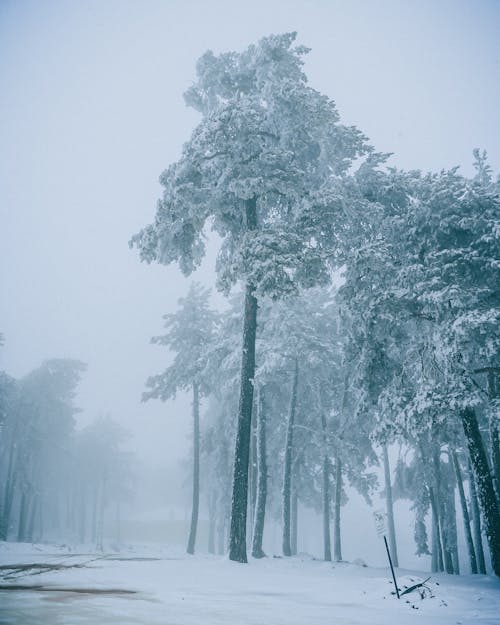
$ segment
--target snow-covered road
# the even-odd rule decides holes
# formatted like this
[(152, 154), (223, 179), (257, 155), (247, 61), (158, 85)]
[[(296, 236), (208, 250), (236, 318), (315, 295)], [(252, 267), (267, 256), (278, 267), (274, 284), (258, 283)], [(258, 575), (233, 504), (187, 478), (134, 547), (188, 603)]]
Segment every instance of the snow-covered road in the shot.
[[(167, 550), (155, 551), (148, 547), (124, 550), (118, 554), (69, 553), (63, 549), (25, 545), (4, 545), (0, 545), (1, 586), (21, 587), (0, 590), (0, 625), (225, 625), (409, 625), (416, 623), (423, 625), (497, 625), (500, 621), (500, 580), (482, 576), (433, 576), (428, 584), (430, 590), (424, 599), (414, 592), (398, 601), (391, 593), (393, 588), (388, 571), (345, 563), (331, 564), (299, 556), (289, 559), (269, 558), (240, 565), (221, 558), (206, 556), (189, 557)], [(422, 578), (422, 574), (399, 570), (400, 588)], [(63, 566), (55, 570), (40, 568), (41, 564)], [(37, 568), (24, 569), (24, 564), (38, 564)]]

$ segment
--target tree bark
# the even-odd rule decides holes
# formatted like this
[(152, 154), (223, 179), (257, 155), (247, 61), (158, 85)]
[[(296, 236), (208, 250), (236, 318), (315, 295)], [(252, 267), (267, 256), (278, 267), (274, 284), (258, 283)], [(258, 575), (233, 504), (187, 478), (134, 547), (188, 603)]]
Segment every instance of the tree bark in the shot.
[(500, 515), (498, 504), (484, 446), (474, 408), (467, 408), (462, 411), (461, 416), (475, 478), (480, 506), (482, 510), (485, 528), (485, 532), (490, 552), (492, 567), (495, 575), (500, 576), (500, 525), (499, 521)]
[(466, 499), (463, 485), (463, 481), (460, 467), (457, 455), (455, 450), (451, 450), (451, 456), (455, 472), (463, 518), (464, 529), (464, 533), (466, 541), (472, 575), (478, 573), (477, 562), (472, 535)]
[(321, 412), (321, 420), (323, 443), (323, 456), (322, 479), (322, 493), (323, 515), (323, 532), (324, 554), (324, 561), (331, 561), (331, 545), (330, 522), (330, 510), (331, 506), (330, 493), (330, 463), (328, 455), (327, 425), (325, 416), (323, 412)]
[(298, 541), (298, 499), (297, 490), (294, 485), (292, 489), (291, 512), (291, 547), (292, 555), (297, 555)]
[(324, 561), (332, 561), (331, 550), (330, 521), (330, 465), (328, 457), (325, 452), (323, 459), (323, 527), (324, 549)]
[(451, 550), (450, 547), (449, 530), (447, 523), (445, 504), (445, 495), (442, 488), (440, 451), (439, 447), (434, 446), (432, 452), (432, 463), (436, 488), (436, 503), (438, 511), (439, 524), (441, 535), (441, 543), (445, 569), (448, 574), (453, 574), (454, 570)]
[(334, 523), (334, 560), (338, 562), (342, 561), (341, 538), (341, 507), (342, 485), (342, 460), (337, 455), (335, 470), (335, 500)]
[[(246, 284), (245, 299), (241, 377), (237, 430), (234, 460), (233, 483), (231, 509), (229, 558), (234, 561), (247, 563), (246, 542), (246, 533), (248, 494), (248, 471), (255, 369), (255, 344), (257, 324), (257, 300), (254, 294), (255, 290), (253, 284)], [(246, 224), (247, 230), (255, 230), (257, 226), (257, 214), (256, 197), (245, 201)]]
[(258, 418), (257, 429), (257, 455), (258, 471), (257, 490), (256, 507), (254, 519), (252, 554), (254, 558), (266, 557), (262, 547), (265, 518), (265, 514), (267, 495), (267, 479), (266, 434), (266, 416), (264, 398), (264, 389), (259, 387), (258, 394), (258, 407), (257, 414)]
[(17, 542), (24, 542), (26, 538), (26, 532), (28, 520), (28, 498), (27, 489), (25, 486), (22, 491), (19, 510), (19, 518), (17, 538)]
[(187, 554), (194, 554), (197, 530), (199, 510), (199, 485), (200, 463), (200, 433), (199, 410), (199, 385), (194, 381), (192, 385), (193, 393), (193, 402), (192, 406), (193, 422), (193, 488), (192, 511), (190, 529), (187, 548)]
[(394, 518), (392, 489), (389, 460), (387, 447), (384, 443), (383, 448), (383, 458), (384, 470), (387, 516), (388, 522), (389, 544), (390, 551), (393, 564), (397, 568), (399, 565), (398, 560), (397, 547)]
[[(497, 421), (497, 416), (492, 412), (489, 421), (490, 440), (491, 450), (491, 464), (493, 469), (494, 483), (498, 502), (500, 506), (500, 439)], [(488, 372), (488, 389), (490, 398), (493, 402), (498, 396), (498, 371), (491, 369)]]
[(292, 556), (291, 543), (291, 501), (292, 479), (293, 447), (293, 439), (297, 392), (298, 380), (298, 361), (295, 357), (288, 421), (285, 449), (283, 486), (283, 536), (282, 543), (283, 555), (288, 556)]
[(7, 476), (5, 484), (3, 503), (0, 521), (0, 540), (7, 540), (11, 513), (14, 496), (14, 492), (16, 483), (15, 460), (15, 445), (12, 438), (10, 446), (8, 467), (7, 470)]
[(469, 490), (470, 492), (471, 516), (472, 520), (474, 541), (479, 573), (482, 574), (486, 574), (486, 568), (483, 545), (482, 538), (481, 515), (477, 495), (475, 480), (470, 459), (468, 465)]

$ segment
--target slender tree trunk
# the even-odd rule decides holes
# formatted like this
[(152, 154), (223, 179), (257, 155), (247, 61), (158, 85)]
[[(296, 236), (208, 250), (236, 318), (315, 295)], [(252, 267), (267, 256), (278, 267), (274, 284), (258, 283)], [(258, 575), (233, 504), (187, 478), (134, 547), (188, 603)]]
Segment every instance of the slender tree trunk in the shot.
[(478, 570), (480, 574), (486, 574), (486, 568), (484, 552), (482, 540), (481, 515), (478, 500), (474, 475), (471, 463), (469, 459), (468, 468), (469, 485), (474, 536), (475, 549), (478, 565)]
[(438, 529), (436, 525), (436, 518), (434, 513), (432, 510), (431, 515), (431, 542), (431, 572), (434, 573), (439, 571), (438, 556)]
[[(432, 513), (432, 549), (431, 572), (438, 572), (444, 571), (443, 554), (441, 539), (440, 517), (438, 503), (436, 499), (435, 491), (432, 485), (433, 481), (429, 467), (430, 464), (425, 452), (424, 442), (421, 436), (418, 442), (418, 446), (420, 453), (425, 481), (427, 486)], [(429, 446), (427, 440), (425, 445)]]
[(257, 391), (254, 388), (250, 442), (249, 469), (249, 496), (247, 520), (247, 549), (252, 550), (253, 540), (253, 531), (255, 520), (258, 476), (257, 461), (257, 417), (256, 419), (257, 408), (256, 395)]
[(35, 525), (36, 517), (38, 510), (38, 505), (39, 497), (35, 494), (32, 499), (31, 510), (30, 509), (29, 521), (27, 526), (26, 539), (29, 543), (34, 541)]
[(332, 561), (331, 550), (330, 521), (330, 465), (328, 457), (324, 452), (323, 463), (323, 526), (324, 548), (324, 561)]
[(394, 520), (393, 501), (391, 480), (389, 460), (387, 447), (384, 443), (383, 448), (383, 458), (384, 470), (387, 516), (388, 522), (389, 544), (392, 561), (394, 566), (399, 567), (398, 559), (396, 537)]
[(444, 571), (444, 566), (443, 553), (441, 541), (441, 535), (439, 511), (434, 492), (433, 487), (428, 487), (432, 513), (433, 538), (432, 547), (432, 572), (439, 572)]
[(460, 575), (460, 567), (458, 549), (457, 520), (457, 514), (455, 500), (455, 492), (454, 483), (455, 481), (452, 477), (449, 489), (446, 494), (446, 505), (445, 505), (447, 517), (448, 538), (453, 570), (453, 574)]
[(436, 488), (436, 492), (439, 522), (441, 534), (441, 542), (443, 553), (444, 563), (445, 569), (448, 574), (453, 574), (454, 570), (450, 546), (448, 522), (444, 501), (445, 497), (442, 487), (440, 464), (440, 452), (439, 448), (434, 447), (432, 453), (432, 459)]
[(328, 449), (327, 426), (325, 415), (321, 411), (321, 420), (323, 444), (322, 488), (323, 522), (324, 561), (331, 561), (331, 545), (330, 522), (330, 510), (331, 506), (330, 493), (330, 463), (328, 455)]
[(334, 524), (334, 560), (338, 562), (342, 561), (341, 538), (341, 507), (342, 485), (342, 462), (339, 456), (337, 455), (335, 469), (335, 508), (334, 515), (335, 513)]
[(198, 521), (199, 507), (199, 484), (200, 462), (200, 434), (199, 411), (199, 386), (194, 381), (192, 386), (193, 392), (193, 402), (192, 406), (193, 420), (193, 490), (192, 509), (191, 522), (187, 548), (187, 554), (194, 554)]
[[(494, 484), (498, 501), (500, 507), (500, 439), (498, 427), (497, 416), (492, 412), (489, 421), (489, 425), (491, 452), (491, 465), (493, 469)], [(498, 397), (499, 392), (498, 385), (498, 371), (491, 369), (488, 372), (488, 387), (490, 399), (493, 400)]]
[(451, 456), (455, 472), (463, 518), (464, 529), (464, 533), (466, 541), (472, 575), (478, 573), (476, 557), (470, 524), (470, 520), (465, 495), (461, 471), (457, 455), (455, 450), (451, 450)]
[(16, 484), (15, 463), (15, 444), (11, 441), (6, 481), (5, 484), (4, 496), (2, 510), (2, 517), (0, 520), (0, 540), (7, 540), (11, 513), (14, 496), (15, 484)]
[(283, 555), (287, 556), (291, 556), (291, 524), (290, 522), (291, 510), (292, 473), (293, 453), (293, 439), (297, 392), (298, 380), (298, 361), (295, 357), (288, 422), (285, 449), (283, 488), (283, 536), (282, 543)]
[(28, 520), (28, 496), (26, 487), (23, 488), (20, 502), (19, 514), (19, 518), (17, 538), (17, 542), (24, 542), (26, 538), (26, 531)]
[(261, 558), (265, 556), (262, 546), (264, 529), (267, 492), (266, 424), (266, 412), (264, 396), (264, 390), (261, 386), (258, 391), (258, 407), (257, 414), (258, 418), (257, 429), (257, 452), (258, 474), (256, 508), (254, 518), (252, 553), (253, 558)]
[(103, 550), (103, 544), (104, 522), (105, 511), (106, 489), (106, 483), (107, 481), (105, 474), (101, 483), (100, 490), (99, 506), (97, 512), (96, 542), (96, 549), (102, 552)]
[(215, 533), (217, 514), (217, 499), (215, 491), (211, 491), (208, 500), (209, 527), (208, 536), (208, 552), (211, 554), (215, 554)]
[[(245, 304), (243, 330), (243, 343), (239, 407), (234, 462), (230, 535), (229, 558), (234, 561), (247, 563), (246, 542), (246, 534), (248, 495), (248, 469), (252, 414), (253, 398), (253, 389), (255, 369), (255, 344), (257, 324), (257, 300), (254, 293), (255, 289), (253, 285), (247, 283), (245, 291)], [(257, 229), (257, 214), (256, 197), (245, 201), (246, 225), (248, 231)]]
[(86, 489), (82, 485), (81, 493), (79, 513), (79, 537), (81, 544), (85, 543), (86, 535), (87, 518), (86, 495)]
[(291, 513), (291, 547), (292, 555), (297, 555), (298, 545), (298, 497), (295, 485), (292, 490)]
[(475, 412), (472, 408), (467, 408), (462, 411), (462, 421), (475, 477), (480, 505), (483, 513), (486, 537), (489, 546), (492, 566), (495, 575), (500, 576), (500, 512), (487, 459)]

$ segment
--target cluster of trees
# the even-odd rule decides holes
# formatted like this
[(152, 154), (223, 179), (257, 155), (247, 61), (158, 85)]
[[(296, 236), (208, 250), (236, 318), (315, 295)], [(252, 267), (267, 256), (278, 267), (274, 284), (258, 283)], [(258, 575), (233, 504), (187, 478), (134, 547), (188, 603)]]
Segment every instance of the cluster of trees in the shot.
[(397, 556), (392, 517), (393, 496), (387, 446), (398, 441), (406, 450), (397, 467), (394, 497), (411, 497), (415, 513), (415, 533), (420, 553), (429, 551), (425, 518), (431, 512), (433, 568), (457, 572), (455, 488), (459, 493), (472, 570), (484, 570), (481, 535), (484, 531), (494, 573), (500, 575), (498, 400), (500, 183), (493, 178), (484, 154), (475, 153), (476, 176), (467, 179), (456, 169), (435, 174), (399, 171), (387, 165), (388, 155), (377, 153), (359, 130), (342, 125), (333, 102), (310, 87), (303, 70), (304, 47), (295, 45), (295, 33), (265, 38), (241, 53), (206, 54), (198, 61), (196, 81), (184, 97), (202, 116), (179, 159), (159, 178), (165, 190), (152, 223), (131, 239), (145, 262), (177, 263), (189, 275), (203, 259), (206, 228), (211, 227), (222, 241), (217, 264), (218, 287), (227, 293), (238, 283), (242, 294), (219, 319), (209, 310), (207, 293), (194, 286), (177, 315), (167, 317), (167, 334), (159, 340), (179, 355), (165, 374), (149, 379), (147, 397), (169, 398), (179, 388), (193, 388), (195, 483), (189, 550), (193, 551), (199, 496), (199, 397), (210, 395), (202, 442), (202, 460), (220, 476), (208, 485), (212, 547), (217, 524), (222, 544), (227, 531), (230, 559), (246, 562), (248, 542), (255, 557), (261, 556), (264, 513), (271, 503), (268, 493), (279, 493), (285, 556), (296, 549), (297, 501), (323, 509), (325, 558), (331, 559), (330, 514), (334, 520), (334, 558), (341, 559), (340, 516), (347, 481), (368, 498), (376, 482), (370, 470), (380, 456), (385, 468), (385, 487), (393, 556)]
[(125, 432), (108, 417), (102, 417), (81, 430), (75, 430), (77, 409), (74, 403), (76, 391), (85, 367), (84, 362), (68, 359), (51, 359), (19, 380), (15, 379), (4, 372), (0, 372), (0, 540), (28, 542), (51, 540), (65, 540), (72, 543), (91, 543), (102, 550), (105, 515), (109, 516), (112, 523), (117, 519), (116, 510), (130, 488), (130, 457), (119, 448)]

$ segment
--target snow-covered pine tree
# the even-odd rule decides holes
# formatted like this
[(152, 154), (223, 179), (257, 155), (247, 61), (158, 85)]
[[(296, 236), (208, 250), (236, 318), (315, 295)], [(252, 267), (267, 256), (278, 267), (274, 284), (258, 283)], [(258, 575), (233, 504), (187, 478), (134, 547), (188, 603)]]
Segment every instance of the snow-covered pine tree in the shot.
[[(306, 48), (294, 45), (296, 32), (265, 38), (241, 53), (206, 54), (198, 61), (196, 82), (185, 94), (186, 102), (202, 114), (202, 119), (185, 145), (180, 159), (161, 175), (164, 194), (158, 205), (155, 221), (132, 238), (131, 244), (139, 248), (142, 260), (167, 264), (176, 261), (185, 273), (190, 273), (200, 262), (204, 254), (203, 232), (207, 221), (222, 239), (217, 268), (220, 287), (227, 290), (237, 281), (244, 284), (245, 292), (241, 380), (233, 484), (230, 547), (230, 559), (246, 563), (246, 541), (249, 449), (255, 366), (255, 341), (257, 318), (257, 296), (264, 293), (276, 298), (295, 291), (299, 285), (309, 286), (328, 279), (327, 262), (322, 247), (324, 231), (336, 231), (333, 215), (341, 209), (335, 181), (346, 172), (355, 158), (368, 150), (363, 136), (356, 128), (341, 126), (334, 103), (307, 85), (302, 66)], [(327, 237), (329, 247), (334, 239)]]
[(161, 374), (150, 377), (146, 383), (148, 390), (143, 395), (143, 400), (158, 399), (165, 401), (173, 397), (181, 390), (192, 390), (193, 438), (193, 493), (191, 522), (187, 548), (188, 554), (193, 554), (195, 549), (199, 507), (200, 441), (200, 397), (208, 393), (206, 368), (217, 322), (217, 315), (209, 306), (210, 291), (196, 283), (192, 283), (187, 295), (179, 300), (179, 309), (174, 313), (164, 315), (166, 334), (152, 338), (153, 343), (167, 346), (175, 355), (173, 363)]

